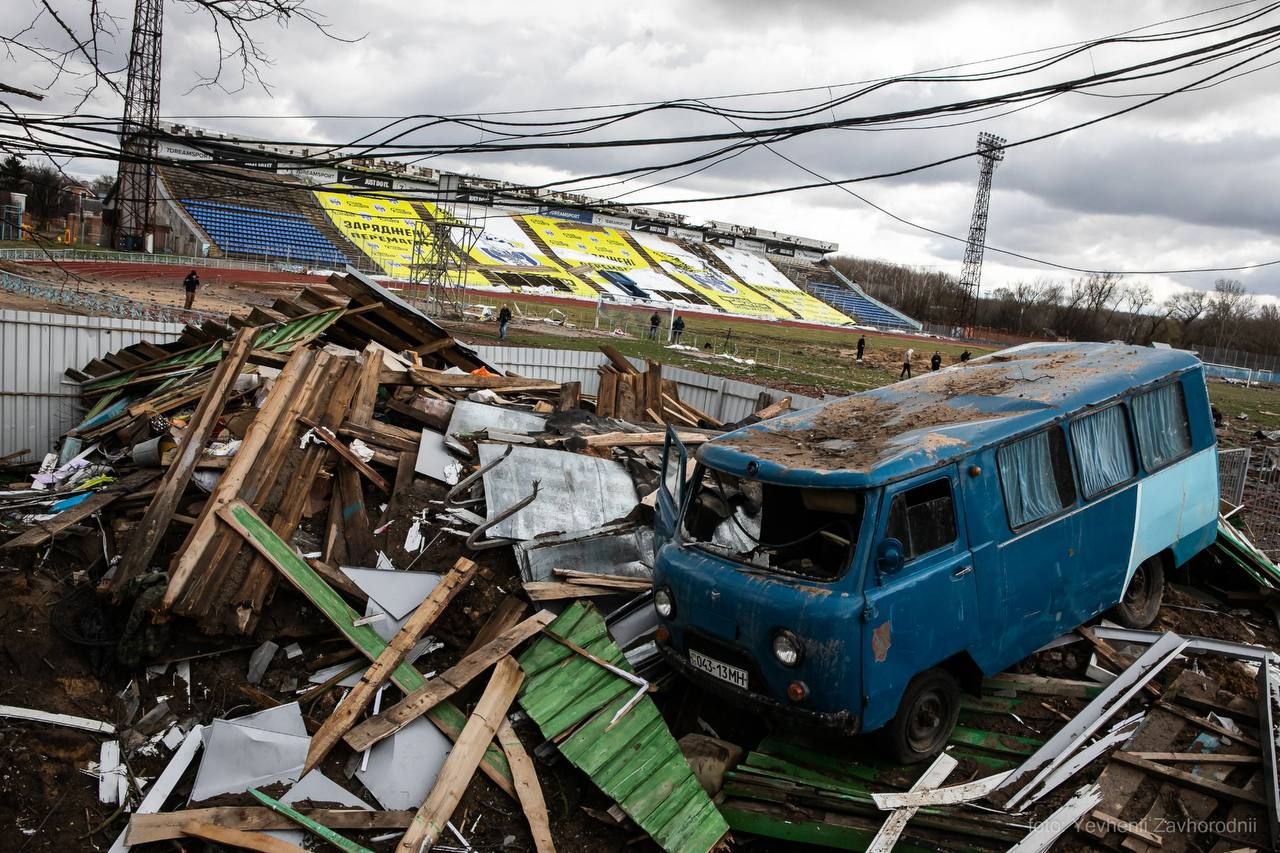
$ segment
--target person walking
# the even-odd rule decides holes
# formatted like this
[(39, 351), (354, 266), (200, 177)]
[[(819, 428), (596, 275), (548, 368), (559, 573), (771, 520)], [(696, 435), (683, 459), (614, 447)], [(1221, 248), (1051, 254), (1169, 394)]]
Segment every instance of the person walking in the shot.
[(184, 309), (188, 310), (192, 309), (196, 292), (200, 285), (200, 280), (196, 270), (192, 269), (184, 279), (183, 284), (185, 295)]
[(902, 369), (900, 373), (900, 379), (911, 378), (912, 374), (911, 362), (914, 355), (914, 351), (911, 347), (904, 352)]
[(935, 351), (931, 358), (930, 362), (932, 371), (936, 371), (940, 369), (942, 362), (942, 358), (939, 351)]
[(862, 363), (866, 344), (865, 336), (860, 336), (860, 337), (857, 343), (856, 352), (856, 363)]
[(499, 339), (504, 340), (507, 338), (509, 325), (512, 318), (512, 313), (507, 305), (503, 304), (497, 318), (499, 334)]
[(673, 343), (679, 344), (681, 339), (682, 334), (685, 328), (685, 323), (682, 317), (677, 316), (674, 321), (671, 328)]
[(649, 340), (657, 340), (661, 320), (657, 311), (654, 311), (649, 320)]

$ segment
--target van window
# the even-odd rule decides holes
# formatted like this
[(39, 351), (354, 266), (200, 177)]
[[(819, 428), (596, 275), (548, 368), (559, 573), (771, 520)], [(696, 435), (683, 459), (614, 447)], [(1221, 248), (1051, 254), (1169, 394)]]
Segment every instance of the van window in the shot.
[(1001, 447), (997, 453), (999, 473), (1011, 527), (1015, 529), (1060, 512), (1075, 501), (1075, 487), (1065, 440), (1060, 429), (1052, 427), (1033, 435)]
[(1138, 445), (1144, 467), (1150, 472), (1166, 465), (1191, 451), (1191, 441), (1188, 417), (1183, 390), (1180, 383), (1176, 382), (1133, 397), (1131, 406), (1138, 440)]
[(865, 500), (861, 491), (846, 489), (823, 489), (783, 486), (735, 476), (703, 466), (692, 487), (683, 522), (684, 537), (694, 547), (759, 569), (828, 581), (840, 577), (851, 564)]
[(1134, 477), (1135, 471), (1128, 426), (1123, 406), (1113, 405), (1075, 420), (1070, 426), (1072, 442), (1079, 468), (1081, 490), (1085, 496), (1091, 498)]
[(886, 535), (902, 542), (906, 560), (910, 560), (956, 541), (956, 526), (950, 479), (944, 478), (899, 493), (893, 497), (890, 505)]

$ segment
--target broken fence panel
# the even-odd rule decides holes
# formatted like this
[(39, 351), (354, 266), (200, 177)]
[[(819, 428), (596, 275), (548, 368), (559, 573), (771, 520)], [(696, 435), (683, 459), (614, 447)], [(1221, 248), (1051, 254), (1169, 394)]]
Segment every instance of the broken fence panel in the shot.
[(943, 788), (899, 793), (872, 793), (872, 798), (878, 809), (885, 810), (894, 810), (903, 808), (960, 804), (980, 799), (1000, 787), (1010, 773), (1004, 772), (978, 779), (968, 783)]
[(1009, 850), (1009, 853), (1042, 853), (1049, 850), (1054, 842), (1063, 834), (1074, 826), (1078, 820), (1103, 801), (1101, 787), (1095, 784), (1082, 788), (1066, 803), (1052, 813), (1019, 843)]
[[(866, 849), (866, 853), (888, 853), (892, 850), (903, 830), (919, 808), (913, 807), (904, 807), (894, 811), (887, 819)], [(942, 784), (958, 764), (958, 760), (944, 753), (939, 755), (911, 787), (911, 792), (935, 789)]]
[(1012, 771), (1001, 787), (1008, 788), (1031, 774), (1037, 774), (1008, 799), (1005, 807), (1012, 811), (1056, 768), (1068, 760), (1092, 734), (1119, 710), (1168, 664), (1182, 653), (1189, 641), (1174, 633), (1168, 633), (1163, 635), (1078, 714), (1043, 745), (1019, 767)]

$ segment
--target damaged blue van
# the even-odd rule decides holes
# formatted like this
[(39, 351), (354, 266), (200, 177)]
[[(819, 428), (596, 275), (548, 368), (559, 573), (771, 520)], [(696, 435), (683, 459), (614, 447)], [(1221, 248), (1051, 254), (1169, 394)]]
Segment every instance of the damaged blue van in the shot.
[(848, 733), (881, 731), (890, 753), (902, 762), (923, 761), (943, 749), (958, 717), (961, 689), (977, 693), (983, 677), (1004, 670), (1050, 640), (1107, 611), (1126, 626), (1146, 627), (1157, 617), (1165, 574), (1214, 542), (1218, 513), (1217, 441), (1200, 361), (1186, 352), (1121, 345), (1044, 343), (1015, 347), (937, 372), (738, 429), (702, 445), (692, 470), (684, 448), (669, 431), (658, 501), (655, 606), (660, 616), (659, 647), (676, 670), (706, 690), (791, 722), (806, 722)]

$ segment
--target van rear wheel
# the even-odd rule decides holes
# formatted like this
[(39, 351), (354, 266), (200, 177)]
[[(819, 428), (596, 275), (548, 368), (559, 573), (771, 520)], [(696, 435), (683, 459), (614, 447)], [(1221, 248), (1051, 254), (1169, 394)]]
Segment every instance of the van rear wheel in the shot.
[(901, 763), (910, 764), (928, 760), (942, 751), (951, 735), (958, 718), (960, 707), (960, 687), (954, 676), (945, 670), (934, 668), (918, 675), (909, 683), (901, 701), (898, 712), (884, 732), (884, 745), (890, 757)]
[(1113, 608), (1110, 614), (1116, 621), (1127, 628), (1142, 629), (1150, 627), (1157, 618), (1163, 595), (1164, 582), (1162, 560), (1157, 556), (1153, 556), (1138, 566), (1126, 590), (1122, 601)]

